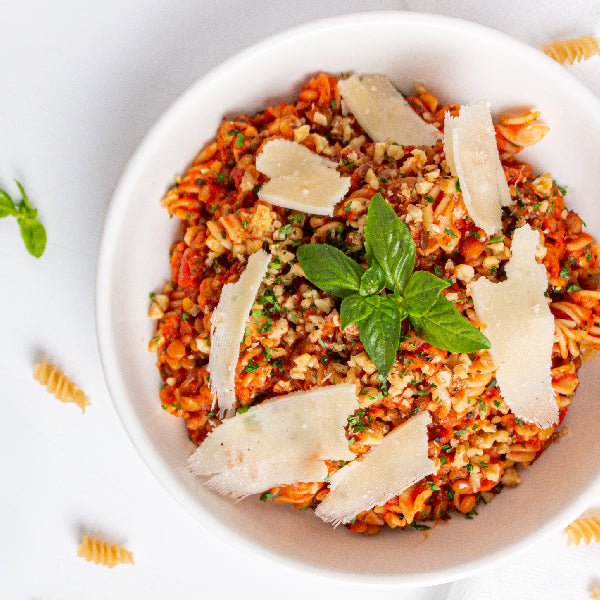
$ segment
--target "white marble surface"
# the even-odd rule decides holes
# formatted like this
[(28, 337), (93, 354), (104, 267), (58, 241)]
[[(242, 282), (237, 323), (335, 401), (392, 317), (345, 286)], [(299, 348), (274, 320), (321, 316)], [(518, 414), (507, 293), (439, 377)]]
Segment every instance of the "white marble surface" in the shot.
[[(14, 218), (0, 221), (0, 279), (4, 282), (0, 296), (0, 471), (3, 483), (0, 504), (0, 598), (29, 600), (206, 597), (262, 599), (276, 596), (345, 598), (355, 590), (346, 585), (277, 568), (222, 542), (189, 516), (157, 483), (132, 447), (116, 415), (106, 389), (96, 347), (93, 300), (96, 257), (108, 201), (122, 169), (147, 129), (183, 90), (221, 60), (266, 36), (317, 18), (358, 11), (402, 9), (450, 15), (491, 26), (535, 46), (553, 39), (600, 33), (600, 3), (590, 0), (571, 2), (458, 0), (402, 1), (353, 0), (335, 3), (306, 0), (296, 5), (264, 1), (112, 0), (91, 4), (67, 0), (0, 0), (0, 187), (16, 194), (14, 178), (22, 182), (48, 231), (48, 248), (39, 261), (25, 253)], [(514, 574), (506, 595), (518, 598), (528, 568), (535, 565), (535, 577), (557, 579), (542, 594), (532, 590), (526, 597), (566, 598), (564, 590), (585, 598), (592, 584), (600, 585), (600, 555), (597, 548), (567, 549), (560, 533), (502, 569)], [(93, 403), (84, 417), (74, 406), (57, 403), (31, 377), (32, 364), (47, 354), (86, 390)], [(104, 535), (134, 551), (137, 565), (110, 570), (87, 563), (74, 554), (82, 532)], [(374, 598), (437, 600), (448, 598), (480, 598), (481, 581), (499, 582), (498, 571), (482, 575), (479, 581), (417, 589), (374, 588), (357, 590)], [(571, 69), (575, 75), (600, 95), (600, 57)], [(568, 589), (560, 571), (568, 566), (572, 575)]]

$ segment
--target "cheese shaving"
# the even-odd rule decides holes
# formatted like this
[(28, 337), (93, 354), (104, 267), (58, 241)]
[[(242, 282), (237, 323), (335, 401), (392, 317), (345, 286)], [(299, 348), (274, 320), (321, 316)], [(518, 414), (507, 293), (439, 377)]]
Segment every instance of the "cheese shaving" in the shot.
[(497, 368), (496, 378), (502, 396), (513, 413), (518, 417), (541, 428), (547, 428), (556, 423), (559, 415), (552, 384), (551, 370), (554, 335), (554, 319), (544, 295), (548, 285), (546, 268), (535, 260), (535, 256), (540, 240), (539, 233), (527, 225), (514, 231), (511, 249), (512, 256), (505, 268), (508, 279), (499, 283), (492, 283), (483, 276), (471, 284), (471, 293), (478, 320), (488, 325), (485, 332), (491, 344), (490, 355)]
[(333, 216), (334, 207), (348, 191), (351, 183), (349, 177), (342, 177), (336, 169), (338, 165), (313, 152), (301, 144), (286, 139), (275, 139), (267, 142), (256, 160), (256, 168), (271, 179), (263, 184), (258, 193), (260, 199), (271, 204), (313, 214)]
[(237, 414), (212, 431), (189, 459), (189, 465), (196, 475), (213, 475), (206, 485), (223, 493), (229, 493), (239, 498), (279, 485), (300, 482), (323, 481), (328, 473), (324, 460), (352, 460), (356, 456), (349, 450), (344, 428), (350, 415), (359, 408), (354, 384), (337, 384), (289, 394), (267, 400), (251, 408), (246, 412)]
[(501, 230), (501, 207), (511, 204), (511, 196), (499, 156), (494, 129), (490, 112), (489, 103), (483, 101), (478, 103), (463, 105), (457, 117), (446, 114), (444, 126), (444, 149), (448, 165), (453, 176), (458, 177), (465, 205), (470, 216), (474, 223), (489, 235)]
[(239, 355), (239, 346), (243, 339), (246, 324), (257, 293), (272, 256), (261, 249), (250, 256), (246, 267), (236, 283), (227, 284), (223, 287), (219, 301), (211, 317), (211, 346), (207, 368), (210, 375), (210, 385), (218, 403), (220, 417), (228, 417), (233, 413), (235, 405), (235, 373)]
[(263, 462), (258, 469), (242, 465), (236, 465), (212, 476), (206, 483), (208, 488), (225, 495), (230, 495), (234, 500), (242, 499), (253, 494), (257, 494), (276, 486), (305, 482), (321, 482), (327, 477), (328, 469), (324, 461), (320, 460), (300, 459), (291, 459), (275, 462)]
[(334, 526), (349, 522), (361, 512), (382, 504), (435, 471), (435, 464), (428, 456), (428, 441), (427, 426), (432, 422), (429, 411), (423, 411), (397, 427), (385, 436), (381, 444), (370, 449), (361, 461), (357, 460), (335, 472), (330, 478), (330, 491), (314, 512), (326, 522), (332, 522)]
[(338, 88), (346, 106), (361, 126), (375, 142), (385, 142), (390, 140), (401, 145), (428, 146), (434, 146), (440, 137), (440, 133), (437, 128), (423, 120), (411, 107), (386, 76), (378, 74), (368, 74), (361, 77), (354, 75), (338, 82)]

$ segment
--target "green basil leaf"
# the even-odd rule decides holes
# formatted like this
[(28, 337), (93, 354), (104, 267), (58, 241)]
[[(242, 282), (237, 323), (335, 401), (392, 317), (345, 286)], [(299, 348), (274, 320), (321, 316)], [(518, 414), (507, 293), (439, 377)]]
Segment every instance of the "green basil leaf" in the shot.
[[(32, 210), (27, 196), (23, 186), (19, 181), (15, 180), (15, 184), (16, 183), (21, 193), (22, 197), (22, 201), (20, 204), (20, 211), (29, 216), (34, 217), (37, 215), (35, 214), (29, 214)], [(36, 212), (37, 214), (37, 209)]]
[(477, 350), (490, 348), (490, 343), (486, 336), (469, 322), (441, 293), (436, 302), (426, 314), (419, 316), (410, 315), (409, 317), (418, 335), (432, 346), (452, 352), (465, 353), (472, 352)]
[(386, 282), (385, 274), (382, 268), (378, 263), (374, 262), (363, 274), (361, 278), (359, 291), (360, 295), (365, 296), (377, 294), (384, 289)]
[(44, 227), (38, 220), (20, 216), (18, 220), (22, 237), (24, 241), (26, 248), (31, 255), (38, 258), (43, 254), (47, 240), (46, 232)]
[(2, 218), (11, 215), (16, 215), (17, 211), (13, 201), (7, 193), (0, 189), (0, 218)]
[(404, 290), (405, 309), (410, 315), (419, 316), (423, 316), (431, 309), (438, 299), (441, 290), (451, 286), (448, 281), (437, 277), (428, 271), (414, 271), (410, 277)]
[(347, 256), (340, 250), (328, 244), (307, 244), (299, 247), (297, 251), (297, 257), (307, 278), (316, 286), (329, 294), (341, 297), (347, 296), (359, 290), (361, 278), (364, 272), (364, 268)]
[(397, 216), (392, 208), (385, 200), (381, 194), (377, 193), (372, 197), (367, 214), (365, 229), (365, 246), (370, 266), (374, 259), (383, 269), (390, 289), (402, 292), (407, 281), (414, 268), (416, 253), (416, 246), (405, 223)]
[(365, 301), (373, 306), (372, 312), (366, 317), (357, 322), (360, 339), (368, 356), (372, 360), (380, 374), (387, 378), (395, 360), (400, 340), (401, 315), (399, 307), (394, 297), (390, 295), (386, 296), (379, 295), (365, 298)]
[(357, 322), (369, 316), (373, 310), (373, 304), (367, 301), (363, 296), (356, 294), (343, 297), (341, 304), (340, 311), (341, 329), (343, 330), (352, 323)]

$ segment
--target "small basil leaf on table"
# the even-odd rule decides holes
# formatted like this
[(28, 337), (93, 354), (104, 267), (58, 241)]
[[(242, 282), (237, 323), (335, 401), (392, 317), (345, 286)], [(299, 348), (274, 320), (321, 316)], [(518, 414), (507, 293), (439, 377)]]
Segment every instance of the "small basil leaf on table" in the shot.
[(352, 323), (357, 322), (369, 316), (372, 312), (374, 308), (373, 304), (364, 297), (358, 294), (353, 294), (343, 298), (341, 303), (340, 312), (341, 329), (343, 330)]
[[(32, 209), (29, 202), (28, 197), (22, 185), (19, 181), (15, 180), (15, 182), (20, 191), (22, 196), (22, 200), (19, 206), (20, 211), (29, 216), (33, 218), (37, 217), (37, 209)], [(33, 210), (35, 210), (35, 214), (32, 213)]]
[(1, 190), (0, 191), (0, 218), (2, 218), (11, 215), (16, 215), (17, 211), (13, 201), (7, 193)]
[(374, 261), (369, 268), (364, 272), (361, 278), (359, 292), (360, 296), (367, 296), (380, 293), (385, 288), (386, 280), (385, 274), (381, 266)]
[(0, 190), (0, 218), (11, 216), (16, 217), (20, 228), (21, 236), (29, 253), (38, 259), (43, 254), (47, 241), (47, 235), (44, 227), (37, 219), (37, 209), (31, 207), (28, 198), (24, 189), (20, 182), (15, 181), (21, 193), (22, 197), (21, 201), (16, 205), (9, 195), (4, 190)]
[(405, 309), (410, 315), (419, 316), (425, 315), (435, 304), (440, 294), (440, 291), (450, 286), (448, 281), (439, 278), (427, 271), (414, 271), (410, 277), (404, 290)]
[(307, 244), (299, 247), (297, 251), (297, 257), (306, 276), (313, 284), (329, 294), (342, 297), (358, 292), (362, 275), (365, 271), (363, 267), (347, 256), (340, 250), (328, 244)]
[(395, 361), (400, 339), (401, 316), (399, 307), (393, 296), (389, 295), (368, 296), (365, 300), (373, 306), (372, 312), (366, 317), (357, 322), (360, 338), (366, 352), (382, 376), (387, 377)]
[(410, 315), (410, 319), (418, 335), (432, 346), (452, 352), (463, 353), (473, 352), (477, 350), (490, 348), (490, 343), (480, 330), (475, 327), (455, 308), (453, 304), (440, 294), (435, 303), (427, 313), (421, 316)]
[(402, 292), (407, 281), (414, 268), (416, 253), (416, 246), (405, 223), (401, 220), (379, 192), (371, 198), (365, 225), (365, 246), (370, 266), (375, 261), (381, 266), (384, 272), (390, 289)]
[(44, 226), (34, 218), (19, 216), (18, 221), (22, 237), (28, 252), (33, 256), (37, 258), (41, 257), (45, 249), (47, 238), (46, 232)]

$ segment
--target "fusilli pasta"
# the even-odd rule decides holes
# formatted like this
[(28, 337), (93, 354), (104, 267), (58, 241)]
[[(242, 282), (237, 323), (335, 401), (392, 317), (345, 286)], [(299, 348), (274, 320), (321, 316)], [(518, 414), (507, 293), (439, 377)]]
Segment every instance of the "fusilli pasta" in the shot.
[(85, 408), (91, 404), (84, 392), (68, 379), (66, 375), (53, 364), (48, 364), (47, 360), (45, 357), (42, 363), (34, 364), (33, 374), (34, 378), (41, 384), (47, 387), (48, 391), (54, 394), (56, 398), (64, 402), (69, 402), (77, 404), (85, 414)]
[(575, 61), (587, 60), (600, 52), (599, 38), (595, 38), (590, 36), (583, 36), (578, 38), (562, 40), (558, 40), (542, 46), (544, 53), (561, 64), (567, 62), (571, 65)]
[(579, 518), (572, 523), (566, 528), (567, 536), (567, 544), (570, 545), (580, 545), (581, 541), (588, 545), (591, 541), (600, 542), (600, 517), (589, 517), (587, 518)]
[(133, 554), (129, 551), (119, 546), (99, 539), (94, 537), (89, 538), (83, 534), (82, 541), (78, 548), (77, 554), (88, 561), (107, 566), (111, 568), (120, 564), (134, 564)]

